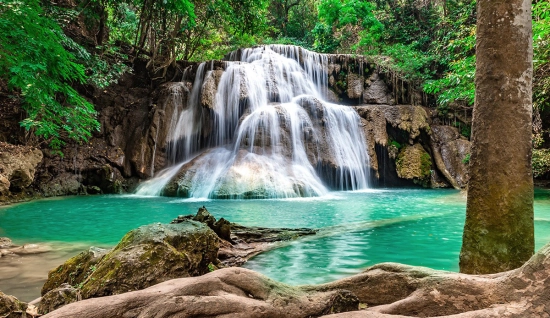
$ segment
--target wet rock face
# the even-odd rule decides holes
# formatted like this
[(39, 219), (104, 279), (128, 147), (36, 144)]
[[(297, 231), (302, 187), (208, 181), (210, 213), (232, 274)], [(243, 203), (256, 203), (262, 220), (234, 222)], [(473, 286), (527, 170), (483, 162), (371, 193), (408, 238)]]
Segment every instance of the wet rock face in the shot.
[(466, 188), (469, 179), (468, 168), (468, 157), (471, 151), (471, 143), (460, 135), (457, 128), (449, 126), (432, 125), (432, 141), (435, 160), (438, 168), (449, 182), (456, 188)]
[(224, 72), (223, 70), (219, 69), (218, 70), (208, 71), (205, 77), (205, 79), (202, 85), (201, 104), (202, 106), (207, 108), (214, 109), (215, 105), (215, 99), (219, 82)]
[(31, 185), (34, 179), (37, 165), (42, 161), (43, 155), (41, 151), (35, 148), (23, 146), (16, 146), (0, 142), (0, 194), (7, 194), (8, 190), (13, 191), (19, 191)]
[[(414, 182), (428, 186), (444, 186), (445, 182), (440, 182), (438, 175), (431, 183), (428, 171), (435, 170), (431, 161), (431, 156), (425, 151), (419, 152), (422, 144), (429, 148), (429, 137), (431, 133), (430, 124), (430, 118), (424, 108), (420, 106), (404, 105), (367, 105), (355, 107), (361, 119), (364, 133), (367, 140), (367, 150), (374, 175), (375, 181), (384, 186), (412, 186)], [(424, 156), (424, 164), (420, 165), (422, 156)], [(404, 150), (407, 146), (415, 146), (405, 151)], [(415, 167), (407, 167), (411, 163)], [(401, 152), (401, 160), (398, 159)]]
[(402, 149), (400, 151), (397, 157), (396, 162), (397, 173), (400, 178), (412, 180), (416, 183), (428, 186), (430, 181), (431, 173), (431, 167), (432, 163), (430, 155), (426, 152), (420, 144), (416, 144), (412, 146), (406, 146)]
[(351, 73), (347, 75), (347, 94), (350, 99), (359, 99), (361, 98), (363, 94), (364, 84), (364, 77), (353, 73)]
[(363, 103), (368, 104), (393, 104), (394, 100), (391, 95), (388, 87), (385, 82), (381, 78), (378, 72), (375, 72), (367, 79), (366, 84), (367, 86), (363, 93)]
[(219, 244), (217, 235), (208, 227), (200, 223), (190, 220), (177, 224), (154, 224), (141, 227), (126, 234), (116, 247), (106, 253), (93, 251), (82, 253), (49, 273), (48, 280), (41, 291), (43, 295), (65, 283), (79, 287), (83, 299), (123, 293), (130, 291), (142, 289), (172, 278), (202, 275), (210, 271), (209, 265), (216, 263)]

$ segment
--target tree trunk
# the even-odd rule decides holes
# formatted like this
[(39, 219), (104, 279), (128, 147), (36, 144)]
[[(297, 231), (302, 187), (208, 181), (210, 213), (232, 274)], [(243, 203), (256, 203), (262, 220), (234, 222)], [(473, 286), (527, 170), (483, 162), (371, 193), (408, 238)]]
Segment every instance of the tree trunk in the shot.
[(466, 220), (460, 257), (460, 272), (478, 274), (500, 272), (518, 268), (532, 256), (534, 248), (533, 200), (533, 185), (531, 161), (532, 91), (532, 47), (531, 0), (477, 0), (476, 85), (476, 99), (473, 112), (472, 135), (472, 150), (470, 162), (470, 178), (468, 192)]

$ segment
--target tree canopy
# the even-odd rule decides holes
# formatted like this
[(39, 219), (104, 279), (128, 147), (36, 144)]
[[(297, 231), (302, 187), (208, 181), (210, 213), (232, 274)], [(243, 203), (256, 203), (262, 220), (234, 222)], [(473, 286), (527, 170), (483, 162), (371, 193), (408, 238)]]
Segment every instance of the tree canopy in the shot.
[[(293, 44), (324, 53), (347, 53), (367, 55), (416, 87), (435, 97), (430, 102), (443, 117), (456, 110), (471, 111), (475, 95), (474, 78), (475, 68), (476, 0), (421, 1), (409, 0), (198, 0), (80, 0), (56, 4), (34, 0), (23, 1), (0, 0), (0, 77), (9, 83), (10, 89), (22, 100), (27, 117), (22, 123), (24, 127), (48, 141), (53, 147), (59, 147), (69, 138), (84, 142), (98, 126), (93, 108), (74, 88), (80, 85), (108, 86), (129, 69), (134, 59), (145, 59), (149, 70), (163, 77), (165, 70), (177, 60), (197, 61), (222, 58), (226, 53), (237, 48), (270, 43)], [(548, 108), (550, 85), (550, 3), (540, 0), (533, 3), (534, 38), (534, 107), (542, 111)], [(76, 27), (86, 29), (87, 38), (76, 38), (69, 33)], [(462, 129), (467, 137), (469, 129)]]

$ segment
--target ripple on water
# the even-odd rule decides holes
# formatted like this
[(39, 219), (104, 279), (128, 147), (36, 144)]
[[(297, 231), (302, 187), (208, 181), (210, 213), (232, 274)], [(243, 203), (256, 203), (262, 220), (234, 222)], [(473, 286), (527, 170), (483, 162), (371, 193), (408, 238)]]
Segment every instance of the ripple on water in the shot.
[[(248, 262), (245, 267), (261, 272), (272, 278), (291, 284), (313, 284), (327, 282), (357, 273), (369, 266), (382, 262), (397, 262), (453, 271), (457, 270), (465, 211), (465, 197), (456, 190), (389, 190), (383, 189), (374, 191), (334, 192), (327, 197), (307, 199), (273, 200), (213, 200), (203, 201), (157, 197), (117, 196), (96, 196), (47, 199), (0, 208), (0, 236), (10, 237), (18, 244), (39, 242), (54, 245), (55, 252), (25, 257), (19, 260), (0, 258), (0, 290), (17, 296), (24, 300), (36, 299), (49, 270), (61, 264), (65, 260), (92, 245), (107, 247), (114, 246), (126, 232), (139, 226), (156, 222), (167, 223), (179, 215), (193, 214), (204, 204), (215, 217), (250, 226), (279, 227), (307, 227), (321, 229), (317, 235), (281, 244), (281, 248), (259, 255)], [(550, 195), (536, 195), (535, 212), (536, 244), (538, 249), (550, 240)]]

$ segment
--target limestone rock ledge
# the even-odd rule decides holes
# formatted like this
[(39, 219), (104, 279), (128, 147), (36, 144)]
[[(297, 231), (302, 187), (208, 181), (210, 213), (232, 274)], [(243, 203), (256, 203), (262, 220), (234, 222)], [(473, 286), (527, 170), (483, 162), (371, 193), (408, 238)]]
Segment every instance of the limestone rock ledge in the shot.
[(13, 192), (21, 192), (31, 185), (34, 179), (37, 166), (43, 159), (43, 155), (40, 150), (32, 147), (24, 146), (17, 146), (2, 142), (0, 142), (0, 197), (9, 195)]

